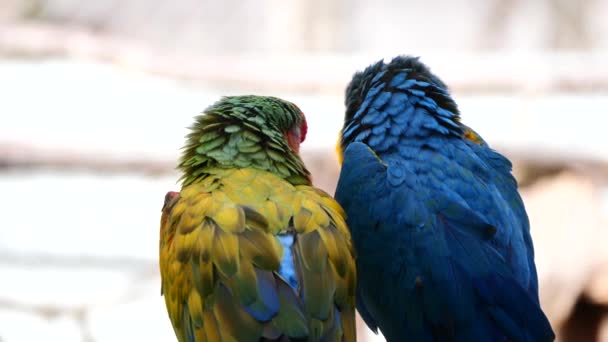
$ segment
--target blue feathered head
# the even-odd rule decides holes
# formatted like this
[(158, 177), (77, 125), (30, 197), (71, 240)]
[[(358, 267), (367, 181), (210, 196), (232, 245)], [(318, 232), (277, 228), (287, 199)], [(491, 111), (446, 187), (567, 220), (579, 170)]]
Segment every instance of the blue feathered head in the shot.
[(447, 86), (424, 65), (417, 57), (399, 56), (387, 63), (380, 61), (355, 74), (346, 89), (345, 99), (346, 111), (339, 149), (344, 148), (353, 141), (360, 141), (365, 143), (377, 152), (383, 152), (398, 144), (402, 139), (423, 137), (435, 134), (463, 136), (464, 126), (460, 123), (459, 112), (456, 104), (450, 95)]

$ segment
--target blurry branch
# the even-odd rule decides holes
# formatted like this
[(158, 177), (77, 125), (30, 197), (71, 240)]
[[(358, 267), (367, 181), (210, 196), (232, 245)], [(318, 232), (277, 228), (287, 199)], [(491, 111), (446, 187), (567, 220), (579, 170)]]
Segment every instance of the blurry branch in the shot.
[(593, 183), (602, 184), (608, 184), (608, 161), (603, 160), (599, 160), (590, 156), (584, 156), (580, 154), (575, 154), (570, 151), (542, 149), (535, 149), (528, 147), (524, 149), (510, 148), (493, 147), (506, 156), (513, 162), (514, 168), (514, 174), (517, 179), (520, 186), (525, 187), (531, 185), (538, 180), (545, 177), (556, 175), (568, 169), (578, 173), (587, 175)]
[[(168, 175), (176, 172), (175, 168), (177, 157), (173, 159), (165, 159), (161, 157), (146, 159), (128, 158), (124, 156), (117, 157), (110, 152), (103, 154), (81, 151), (77, 152), (58, 149), (52, 149), (4, 143), (0, 142), (0, 169), (28, 170), (45, 169), (68, 171), (75, 171), (84, 170), (105, 173), (115, 173), (134, 172), (152, 175)], [(521, 186), (526, 186), (545, 176), (556, 174), (568, 169), (588, 175), (596, 182), (608, 185), (608, 161), (598, 159), (579, 153), (555, 149), (541, 148), (534, 149), (528, 146), (524, 148), (498, 146), (492, 146), (511, 159), (515, 166), (515, 172)], [(315, 176), (315, 181), (317, 185), (329, 192), (333, 192), (334, 188), (333, 180), (337, 177), (339, 170), (333, 151), (329, 149), (311, 149), (302, 151), (303, 158)], [(120, 258), (108, 261), (114, 265), (123, 265), (127, 268), (140, 266), (143, 261), (126, 262)], [(106, 261), (85, 257), (76, 263), (106, 265)], [(33, 264), (38, 262), (36, 257), (19, 259)], [(16, 257), (0, 253), (0, 263), (9, 258)], [(49, 257), (54, 263), (70, 262), (59, 258)]]
[[(315, 92), (324, 91), (340, 93), (354, 72), (379, 59), (378, 55), (361, 56), (343, 55), (234, 55), (224, 56), (169, 53), (166, 49), (157, 48), (134, 41), (119, 39), (112, 36), (86, 31), (80, 28), (61, 27), (45, 24), (12, 24), (0, 28), (0, 55), (19, 57), (74, 57), (114, 63), (143, 71), (181, 79), (210, 83), (215, 86), (238, 87), (251, 87)], [(508, 54), (503, 52), (466, 54), (454, 53), (425, 53), (421, 51), (412, 51), (422, 55), (423, 59), (450, 84), (453, 91), (483, 93), (491, 92), (608, 91), (608, 86), (608, 52), (575, 52)]]
[[(139, 288), (142, 279), (157, 275), (157, 262), (150, 260), (142, 260), (134, 258), (116, 258), (80, 256), (80, 257), (45, 254), (33, 254), (21, 255), (6, 253), (0, 253), (0, 264), (5, 263), (13, 266), (38, 267), (65, 267), (74, 270), (78, 268), (92, 269), (97, 268), (107, 269), (113, 271), (126, 271), (132, 273), (131, 282), (124, 293), (113, 300), (103, 302), (101, 306), (108, 306), (131, 301), (138, 299), (141, 295)], [(83, 303), (78, 305), (62, 304), (36, 304), (24, 303), (14, 299), (0, 298), (0, 309), (25, 313), (42, 317), (50, 320), (61, 316), (73, 318), (78, 326), (82, 342), (91, 342), (95, 340), (89, 328), (89, 317), (90, 311), (95, 305), (100, 308), (100, 304)]]
[(573, 1), (569, 0), (548, 0), (551, 17), (552, 30), (549, 43), (549, 47), (561, 49), (568, 47), (585, 48), (592, 48), (592, 41), (589, 26), (589, 13), (594, 1), (592, 0)]
[(94, 340), (88, 328), (87, 324), (88, 308), (85, 306), (79, 306), (73, 307), (44, 304), (38, 305), (30, 304), (26, 304), (11, 300), (0, 299), (0, 308), (6, 310), (21, 312), (36, 315), (48, 319), (53, 319), (60, 316), (67, 316), (73, 318), (78, 326), (82, 342), (93, 342)]
[(81, 307), (61, 307), (54, 305), (38, 305), (26, 304), (16, 301), (0, 299), (0, 308), (7, 310), (11, 310), (33, 314), (41, 316), (45, 318), (50, 319), (63, 315), (68, 315), (77, 318), (85, 316), (87, 308)]
[(5, 252), (0, 252), (0, 264), (16, 266), (21, 266), (29, 268), (56, 267), (75, 269), (75, 268), (90, 269), (106, 269), (114, 271), (135, 271), (147, 273), (152, 273), (156, 271), (158, 263), (154, 260), (130, 257), (111, 257), (101, 256), (71, 255), (60, 255), (45, 253), (26, 253), (28, 254)]
[(499, 48), (505, 39), (509, 21), (513, 15), (516, 5), (516, 1), (512, 0), (494, 0), (488, 2), (489, 6), (489, 9), (482, 20), (484, 30), (480, 30), (480, 36), (481, 48)]
[(128, 158), (118, 157), (109, 152), (105, 153), (78, 152), (61, 149), (51, 149), (33, 145), (31, 146), (22, 144), (6, 143), (0, 142), (0, 168), (15, 169), (37, 169), (41, 168), (62, 170), (71, 169), (73, 170), (78, 169), (117, 173), (124, 172), (143, 172), (156, 175), (159, 174), (169, 174), (173, 172), (176, 164), (176, 160), (169, 160), (147, 159), (143, 158), (139, 159), (134, 156)]

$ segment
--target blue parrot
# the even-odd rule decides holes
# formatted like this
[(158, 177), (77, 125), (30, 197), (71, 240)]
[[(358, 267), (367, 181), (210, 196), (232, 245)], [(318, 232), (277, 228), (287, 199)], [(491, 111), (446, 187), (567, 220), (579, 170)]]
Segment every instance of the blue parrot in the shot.
[(388, 341), (551, 341), (555, 337), (549, 322), (539, 305), (537, 276), (528, 218), (508, 159), (490, 148), (478, 134), (461, 122), (458, 108), (446, 85), (415, 57), (400, 56), (387, 63), (380, 61), (355, 74), (346, 90), (346, 112), (338, 148), (342, 166), (335, 197), (345, 210), (357, 257), (357, 308), (367, 325), (376, 333), (379, 328)]

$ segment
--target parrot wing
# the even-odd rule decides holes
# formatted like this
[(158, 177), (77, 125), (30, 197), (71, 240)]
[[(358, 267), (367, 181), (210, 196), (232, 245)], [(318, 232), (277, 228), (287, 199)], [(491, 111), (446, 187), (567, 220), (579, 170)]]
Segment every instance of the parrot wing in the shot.
[[(163, 290), (170, 318), (180, 341), (257, 341), (262, 339), (300, 338), (355, 341), (354, 309), (355, 267), (351, 243), (341, 207), (325, 193), (309, 186), (293, 186), (274, 174), (252, 169), (240, 170), (222, 170), (198, 183), (185, 186), (177, 197), (166, 204), (162, 215), (160, 258)], [(291, 244), (283, 246), (282, 240), (289, 240)]]
[[(358, 277), (357, 306), (363, 318), (372, 329), (379, 327), (390, 342), (408, 338), (416, 340), (444, 339), (456, 336), (471, 340), (492, 340), (506, 337), (518, 341), (539, 341), (553, 339), (552, 329), (538, 304), (516, 280), (507, 262), (491, 242), (498, 229), (469, 207), (461, 195), (448, 189), (459, 179), (442, 179), (447, 184), (439, 184), (437, 178), (416, 165), (405, 165), (399, 161), (383, 162), (366, 144), (354, 142), (347, 147), (335, 197), (349, 215), (348, 220), (358, 257), (357, 261)], [(439, 156), (426, 156), (428, 161)], [(443, 173), (450, 166), (444, 165)]]
[(503, 210), (502, 214), (506, 219), (506, 223), (511, 226), (513, 234), (509, 239), (503, 239), (510, 242), (511, 246), (505, 249), (510, 249), (514, 246), (519, 246), (521, 251), (525, 250), (522, 256), (522, 260), (512, 261), (516, 265), (516, 269), (524, 271), (529, 274), (520, 275), (520, 278), (524, 279), (522, 283), (527, 284), (528, 293), (538, 301), (538, 283), (535, 264), (534, 263), (534, 249), (532, 239), (530, 233), (530, 225), (523, 201), (518, 191), (518, 185), (516, 180), (512, 174), (512, 165), (510, 161), (502, 155), (493, 150), (474, 130), (464, 125), (464, 137), (476, 144), (468, 144), (467, 154), (472, 152), (486, 164), (491, 171), (485, 174), (484, 182), (495, 184), (504, 200)]

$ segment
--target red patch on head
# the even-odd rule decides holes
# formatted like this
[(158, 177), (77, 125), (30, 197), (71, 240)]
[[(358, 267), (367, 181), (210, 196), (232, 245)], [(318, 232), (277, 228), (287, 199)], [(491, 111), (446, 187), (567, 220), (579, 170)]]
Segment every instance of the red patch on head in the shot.
[(296, 132), (298, 131), (294, 132), (292, 129), (292, 131), (285, 133), (285, 136), (288, 144), (291, 149), (297, 153), (299, 153), (299, 149), (301, 140), (301, 136)]
[(180, 195), (180, 192), (170, 191), (166, 193), (163, 206), (162, 208), (163, 212), (171, 203), (174, 199)]
[(301, 117), (301, 123), (299, 127), (297, 126), (293, 127), (290, 131), (285, 133), (285, 136), (290, 147), (297, 153), (299, 153), (299, 148), (301, 143), (305, 141), (307, 133), (308, 128), (306, 118), (303, 113), (297, 105), (292, 104), (300, 115)]
[(305, 138), (306, 138), (307, 130), (308, 129), (306, 120), (303, 114), (302, 115), (303, 120), (300, 128), (300, 142), (304, 142)]

